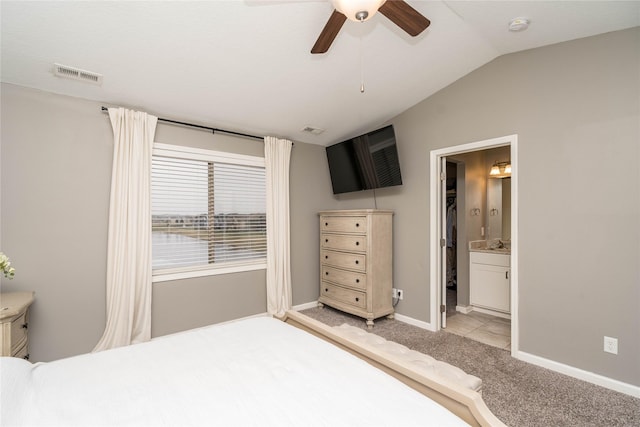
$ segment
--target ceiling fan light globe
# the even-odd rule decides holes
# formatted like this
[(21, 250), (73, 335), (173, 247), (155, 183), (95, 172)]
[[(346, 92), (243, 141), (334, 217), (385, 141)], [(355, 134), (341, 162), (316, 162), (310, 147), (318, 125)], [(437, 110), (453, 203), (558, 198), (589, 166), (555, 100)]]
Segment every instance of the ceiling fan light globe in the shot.
[(331, 0), (334, 8), (344, 15), (350, 20), (358, 22), (363, 22), (370, 19), (378, 10), (382, 6), (386, 0)]

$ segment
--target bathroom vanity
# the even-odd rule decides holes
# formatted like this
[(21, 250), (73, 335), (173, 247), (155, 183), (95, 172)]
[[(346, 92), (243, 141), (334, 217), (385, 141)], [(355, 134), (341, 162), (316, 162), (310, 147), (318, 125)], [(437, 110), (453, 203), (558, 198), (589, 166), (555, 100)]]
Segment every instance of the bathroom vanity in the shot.
[(510, 250), (506, 248), (493, 248), (489, 245), (477, 243), (486, 241), (470, 242), (469, 248), (470, 254), (470, 304), (479, 311), (483, 311), (502, 317), (510, 317)]

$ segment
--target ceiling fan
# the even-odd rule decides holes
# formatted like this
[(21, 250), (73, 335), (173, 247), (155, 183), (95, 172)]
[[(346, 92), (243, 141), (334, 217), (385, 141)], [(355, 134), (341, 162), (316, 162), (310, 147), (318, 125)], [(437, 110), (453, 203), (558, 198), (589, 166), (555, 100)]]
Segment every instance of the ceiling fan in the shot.
[(311, 50), (312, 54), (326, 53), (343, 25), (346, 19), (359, 22), (363, 22), (370, 19), (378, 10), (389, 19), (410, 35), (415, 37), (423, 31), (430, 25), (430, 21), (403, 0), (331, 0), (335, 9)]

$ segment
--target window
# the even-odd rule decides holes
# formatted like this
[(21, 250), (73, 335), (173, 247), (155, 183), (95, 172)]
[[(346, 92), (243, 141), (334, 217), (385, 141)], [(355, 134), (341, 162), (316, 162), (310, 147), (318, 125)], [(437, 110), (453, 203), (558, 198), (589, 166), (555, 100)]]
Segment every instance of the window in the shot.
[(151, 183), (152, 211), (152, 264), (154, 281), (159, 281), (265, 268), (266, 264), (266, 191), (264, 158), (203, 150), (156, 143), (153, 152)]

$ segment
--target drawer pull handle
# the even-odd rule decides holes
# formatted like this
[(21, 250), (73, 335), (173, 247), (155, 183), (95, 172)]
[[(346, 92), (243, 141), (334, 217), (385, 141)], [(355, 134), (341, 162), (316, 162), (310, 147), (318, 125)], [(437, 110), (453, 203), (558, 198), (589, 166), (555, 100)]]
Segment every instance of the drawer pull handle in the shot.
[(325, 239), (325, 241), (327, 244), (329, 240), (327, 239)]
[(358, 223), (354, 224), (357, 226), (355, 227), (359, 227), (360, 224)]
[(507, 271), (505, 271), (505, 279), (509, 279), (508, 274), (509, 276), (509, 272)]
[(356, 241), (356, 246), (359, 246), (360, 242), (358, 241)]
[(325, 259), (328, 259), (328, 255), (325, 255)]
[(24, 323), (22, 326), (23, 329), (28, 329), (28, 323)]
[(355, 264), (358, 265), (359, 263), (358, 259), (357, 261), (356, 259)]
[(358, 279), (356, 279), (356, 283), (360, 283), (360, 280)]
[(328, 292), (328, 288), (325, 288), (325, 292)]
[(328, 222), (325, 222), (325, 226), (328, 226)]
[(359, 298), (357, 296), (355, 299), (356, 302), (359, 302)]
[(329, 272), (325, 272), (325, 275), (329, 275)]

